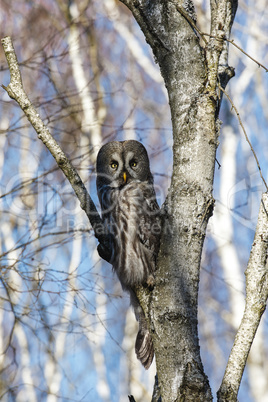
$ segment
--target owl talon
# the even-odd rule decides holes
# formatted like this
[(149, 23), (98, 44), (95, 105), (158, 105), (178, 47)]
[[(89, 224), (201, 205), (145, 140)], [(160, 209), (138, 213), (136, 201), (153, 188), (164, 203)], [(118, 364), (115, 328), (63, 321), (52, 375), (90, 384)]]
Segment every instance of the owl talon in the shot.
[(150, 290), (153, 290), (155, 283), (155, 279), (153, 275), (149, 275), (146, 281), (146, 284)]

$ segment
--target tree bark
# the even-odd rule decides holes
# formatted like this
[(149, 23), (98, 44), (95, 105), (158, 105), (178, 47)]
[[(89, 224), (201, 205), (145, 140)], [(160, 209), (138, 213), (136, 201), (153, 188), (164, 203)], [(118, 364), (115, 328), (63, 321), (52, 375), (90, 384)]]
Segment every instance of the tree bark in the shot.
[[(219, 73), (221, 71), (221, 84), (225, 87), (232, 74), (227, 62), (227, 48), (224, 44), (224, 38), (229, 34), (238, 2), (226, 1), (211, 2), (212, 8), (211, 38), (206, 44), (206, 49), (202, 48), (196, 32), (194, 7), (191, 1), (186, 2), (166, 0), (157, 0), (153, 2), (140, 0), (135, 1), (121, 0), (133, 13), (154, 53), (156, 61), (159, 65), (168, 93), (172, 119), (174, 144), (173, 149), (174, 164), (171, 184), (167, 198), (162, 208), (163, 216), (163, 228), (155, 288), (151, 295), (139, 289), (138, 296), (148, 317), (153, 337), (160, 393), (163, 401), (185, 400), (190, 401), (207, 401), (212, 400), (211, 390), (201, 362), (197, 326), (197, 305), (200, 263), (203, 244), (208, 220), (213, 211), (214, 200), (212, 196), (215, 159), (219, 130), (218, 114), (220, 105), (220, 98), (218, 89)], [(220, 68), (219, 63), (223, 50), (225, 51)]]

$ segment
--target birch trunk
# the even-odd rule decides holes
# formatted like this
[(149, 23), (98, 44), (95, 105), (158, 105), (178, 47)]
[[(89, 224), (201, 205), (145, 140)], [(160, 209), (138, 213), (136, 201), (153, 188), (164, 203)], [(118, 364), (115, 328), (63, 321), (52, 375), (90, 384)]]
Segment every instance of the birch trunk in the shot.
[(151, 295), (139, 290), (139, 297), (145, 311), (149, 317), (150, 325), (153, 336), (160, 393), (163, 401), (185, 400), (190, 401), (207, 401), (212, 400), (211, 390), (201, 362), (197, 326), (197, 302), (201, 254), (208, 220), (213, 210), (214, 200), (212, 195), (214, 174), (215, 156), (218, 142), (219, 124), (217, 119), (220, 105), (220, 99), (217, 92), (219, 74), (221, 74), (221, 84), (225, 87), (232, 74), (227, 62), (228, 50), (222, 38), (229, 35), (237, 4), (230, 1), (211, 2), (212, 15), (211, 32), (217, 39), (210, 39), (206, 46), (206, 52), (201, 46), (195, 30), (193, 2), (189, 1), (184, 3), (180, 2), (158, 0), (154, 2), (121, 0), (125, 5), (129, 7), (144, 33), (147, 41), (151, 46), (165, 82), (168, 93), (173, 127), (173, 152), (174, 162), (172, 180), (167, 198), (162, 208), (163, 214), (163, 229), (155, 289)]

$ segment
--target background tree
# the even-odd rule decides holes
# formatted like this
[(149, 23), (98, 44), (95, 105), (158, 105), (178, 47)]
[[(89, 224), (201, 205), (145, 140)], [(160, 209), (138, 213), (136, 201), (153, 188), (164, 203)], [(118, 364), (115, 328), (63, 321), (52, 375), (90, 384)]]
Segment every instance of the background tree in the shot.
[[(140, 366), (130, 360), (134, 342), (131, 338), (133, 321), (127, 312), (128, 302), (120, 299), (121, 291), (107, 264), (102, 265), (96, 253), (96, 242), (89, 226), (74, 199), (73, 193), (47, 151), (37, 140), (20, 110), (2, 91), (2, 155), (2, 217), (1, 338), (2, 346), (2, 397), (11, 400), (41, 400), (78, 399), (125, 400), (127, 393), (132, 393), (138, 401), (151, 394), (153, 369), (145, 375)], [(53, 134), (79, 171), (94, 198), (94, 157), (101, 142), (113, 139), (135, 138), (142, 141), (149, 150), (161, 205), (165, 199), (172, 169), (170, 148), (172, 144), (170, 119), (165, 88), (144, 39), (131, 14), (118, 3), (106, 0), (103, 4), (92, 1), (66, 4), (62, 2), (1, 2), (2, 18), (2, 37), (7, 34), (13, 37), (23, 76), (24, 87)], [(217, 157), (223, 168), (216, 170), (214, 193), (216, 201), (215, 214), (211, 220), (201, 267), (199, 322), (203, 363), (214, 393), (218, 389), (235, 333), (243, 311), (244, 289), (242, 273), (246, 266), (263, 188), (248, 146), (238, 136), (237, 121), (229, 115), (230, 105), (223, 105), (221, 143)], [(189, 95), (204, 86), (201, 78), (189, 80), (186, 74), (206, 76), (201, 67), (205, 61), (191, 23), (186, 20), (179, 3), (165, 2), (163, 25), (150, 23), (140, 3), (136, 2), (135, 15), (151, 42), (156, 56), (161, 58), (163, 75), (169, 80), (173, 73), (180, 76), (170, 87), (175, 97), (172, 111), (175, 148), (190, 145), (185, 139), (195, 141), (200, 130), (213, 129), (216, 114), (214, 101), (201, 91), (189, 100)], [(210, 201), (211, 182), (195, 204), (196, 191), (189, 191), (189, 184), (201, 177), (200, 164), (194, 163), (189, 167), (189, 152), (179, 165), (181, 153), (174, 158), (175, 169), (181, 166), (181, 173), (173, 176), (173, 189), (169, 193), (171, 200), (179, 200), (175, 213), (166, 212), (177, 219), (169, 224), (175, 225), (182, 239), (191, 239), (191, 258), (178, 260), (179, 268), (173, 265), (178, 284), (188, 283), (187, 271), (196, 276), (198, 264), (194, 244), (200, 251), (208, 209), (203, 204)], [(266, 94), (262, 71), (251, 61), (236, 50), (232, 50), (231, 65), (236, 67), (237, 76), (228, 88), (242, 118), (265, 173), (265, 137), (263, 133), (267, 118), (265, 114)], [(234, 39), (251, 55), (265, 64), (265, 39), (262, 34), (265, 29), (265, 2), (259, 1), (253, 5), (241, 3), (234, 28)], [(242, 400), (265, 400), (267, 391), (264, 367), (268, 348), (264, 341), (267, 328), (265, 320), (257, 341), (257, 351), (252, 356), (240, 391)], [(196, 284), (194, 280), (192, 289), (178, 293), (189, 296), (190, 303), (178, 299), (176, 314), (171, 314), (170, 302), (163, 298), (158, 317), (164, 312), (163, 318), (181, 331), (196, 331)], [(196, 2), (197, 24), (201, 31), (208, 32), (209, 11), (207, 5)], [(197, 222), (203, 224), (201, 232), (185, 218), (193, 208), (201, 208), (201, 216), (194, 210)], [(181, 320), (183, 309), (192, 305), (194, 313), (186, 323)], [(185, 360), (194, 355), (183, 353), (178, 366), (185, 369)], [(215, 87), (211, 91), (217, 102), (217, 77), (212, 75)], [(210, 174), (214, 166), (212, 149), (217, 144), (211, 141)], [(189, 47), (186, 51), (178, 56), (178, 43)], [(172, 31), (169, 36), (157, 31), (161, 26)], [(195, 341), (192, 349), (186, 344), (189, 351), (199, 354), (198, 345)], [(9, 81), (8, 73), (0, 79), (6, 86)], [(6, 63), (1, 52), (2, 71), (6, 72)], [(187, 373), (183, 386), (189, 384), (191, 377)], [(186, 69), (181, 65), (190, 61), (195, 63)], [(166, 293), (159, 284), (155, 291)], [(201, 110), (210, 107), (208, 116)], [(157, 348), (161, 349), (166, 344), (159, 342)], [(203, 126), (195, 124), (205, 118)], [(142, 376), (144, 385), (137, 386)], [(175, 108), (181, 112), (174, 118)], [(188, 95), (178, 97), (178, 91)], [(181, 126), (185, 130), (181, 141)], [(182, 85), (189, 85), (185, 93)], [(130, 352), (121, 351), (121, 345)], [(206, 142), (206, 132), (201, 139)], [(183, 225), (178, 221), (183, 215)], [(172, 362), (174, 369), (179, 362)], [(176, 66), (173, 72), (166, 70)], [(191, 264), (191, 272), (185, 268)]]

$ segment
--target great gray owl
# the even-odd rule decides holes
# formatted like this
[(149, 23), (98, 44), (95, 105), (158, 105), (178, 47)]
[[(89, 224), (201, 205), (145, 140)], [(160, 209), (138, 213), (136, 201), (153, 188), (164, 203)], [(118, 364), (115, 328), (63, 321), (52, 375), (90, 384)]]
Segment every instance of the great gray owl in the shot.
[(110, 261), (121, 283), (123, 289), (130, 293), (130, 299), (137, 319), (139, 323), (139, 329), (136, 340), (135, 347), (136, 355), (146, 369), (150, 368), (154, 355), (153, 343), (149, 332), (144, 313), (139, 303), (134, 290), (135, 286), (141, 284), (152, 287), (154, 282), (154, 274), (160, 238), (160, 222), (159, 207), (157, 203), (153, 183), (153, 177), (150, 170), (148, 154), (144, 146), (137, 141), (130, 140), (121, 142), (115, 141), (105, 144), (100, 150), (97, 157), (97, 190), (106, 229), (111, 236), (111, 243), (112, 255)]

